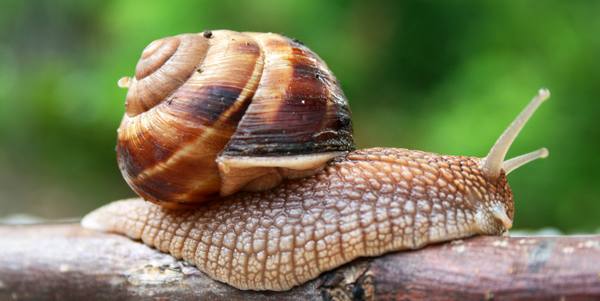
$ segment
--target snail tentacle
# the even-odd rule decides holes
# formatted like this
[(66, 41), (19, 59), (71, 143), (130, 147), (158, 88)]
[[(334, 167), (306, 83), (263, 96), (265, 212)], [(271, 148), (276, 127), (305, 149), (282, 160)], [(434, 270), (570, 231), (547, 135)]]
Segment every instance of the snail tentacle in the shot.
[[(548, 89), (543, 88), (538, 91), (538, 93), (507, 128), (498, 139), (487, 155), (482, 161), (482, 168), (486, 176), (490, 178), (495, 178), (499, 176), (503, 168), (505, 157), (510, 147), (524, 126), (533, 114), (539, 107), (542, 103), (550, 97), (550, 93)], [(540, 156), (539, 158), (544, 158)]]
[(513, 158), (512, 158), (503, 162), (503, 169), (507, 175), (513, 171), (526, 164), (539, 159), (547, 158), (549, 154), (548, 148), (542, 148)]

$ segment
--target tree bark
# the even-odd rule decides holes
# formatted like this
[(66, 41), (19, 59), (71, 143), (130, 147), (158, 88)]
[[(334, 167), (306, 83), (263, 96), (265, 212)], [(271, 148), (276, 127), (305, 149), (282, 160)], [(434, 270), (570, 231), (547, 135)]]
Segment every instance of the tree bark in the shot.
[(418, 251), (398, 252), (375, 258), (360, 259), (333, 271), (322, 274), (319, 278), (286, 292), (264, 292), (242, 291), (212, 280), (192, 266), (125, 237), (86, 230), (75, 224), (60, 225), (0, 226), (0, 300), (119, 300), (123, 299), (186, 300), (399, 300), (600, 300), (600, 236), (524, 237), (480, 237), (431, 246)]

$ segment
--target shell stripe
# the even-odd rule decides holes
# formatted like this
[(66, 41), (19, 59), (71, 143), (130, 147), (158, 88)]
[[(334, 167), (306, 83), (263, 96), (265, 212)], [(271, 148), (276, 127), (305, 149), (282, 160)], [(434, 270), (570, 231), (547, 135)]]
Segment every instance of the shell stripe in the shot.
[[(227, 156), (276, 156), (306, 154), (320, 152), (352, 150), (353, 145), (349, 112), (344, 111), (346, 104), (341, 92), (332, 81), (333, 75), (324, 70), (328, 69), (320, 58), (306, 47), (285, 37), (269, 34), (253, 34), (265, 51), (265, 69), (255, 96), (223, 154)], [(347, 116), (347, 122), (337, 122), (338, 115)], [(332, 139), (341, 133), (341, 139)]]
[[(238, 36), (237, 47), (220, 48), (213, 42), (207, 53), (205, 62), (213, 60), (213, 64), (203, 64), (199, 69), (203, 71), (193, 75), (170, 97), (152, 109), (139, 116), (132, 118), (125, 117), (123, 122), (130, 122), (125, 134), (120, 136), (118, 150), (121, 154), (119, 162), (129, 174), (131, 186), (143, 196), (155, 201), (159, 198), (170, 199), (177, 198), (183, 201), (196, 191), (219, 185), (218, 173), (211, 171), (211, 164), (217, 169), (214, 157), (221, 151), (250, 102), (259, 80), (263, 65), (263, 56), (261, 50), (250, 38), (242, 39)], [(169, 172), (174, 169), (185, 170), (193, 174), (178, 173), (176, 180)], [(144, 149), (161, 149), (160, 154), (149, 154)], [(199, 174), (203, 174), (201, 182), (192, 182), (187, 179), (197, 179)], [(175, 149), (166, 149), (161, 145), (174, 145)], [(185, 160), (191, 156), (197, 157), (197, 160)], [(151, 123), (146, 124), (145, 120), (155, 120)], [(174, 138), (181, 143), (173, 143)], [(153, 197), (143, 191), (151, 192)], [(205, 141), (212, 141), (208, 146)]]

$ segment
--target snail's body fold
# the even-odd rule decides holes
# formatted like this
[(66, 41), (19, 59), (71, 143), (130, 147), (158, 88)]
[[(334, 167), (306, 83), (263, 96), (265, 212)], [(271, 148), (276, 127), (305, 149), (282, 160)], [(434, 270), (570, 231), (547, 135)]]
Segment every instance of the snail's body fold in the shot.
[[(97, 210), (84, 219), (83, 226), (125, 234), (191, 263), (213, 278), (241, 289), (266, 290), (285, 290), (314, 278), (321, 273), (363, 256), (374, 256), (392, 251), (418, 248), (430, 243), (449, 240), (481, 233), (498, 234), (504, 230), (493, 220), (480, 221), (476, 216), (486, 209), (476, 205), (469, 199), (481, 191), (490, 192), (500, 199), (507, 191), (506, 181), (492, 187), (470, 170), (479, 164), (476, 159), (461, 157), (442, 157), (431, 154), (397, 149), (371, 149), (350, 153), (347, 157), (337, 160), (312, 177), (288, 182), (270, 191), (238, 194), (218, 202), (211, 202), (196, 210), (186, 211), (169, 210), (141, 200), (118, 201)], [(512, 209), (506, 209), (508, 215), (512, 216)]]

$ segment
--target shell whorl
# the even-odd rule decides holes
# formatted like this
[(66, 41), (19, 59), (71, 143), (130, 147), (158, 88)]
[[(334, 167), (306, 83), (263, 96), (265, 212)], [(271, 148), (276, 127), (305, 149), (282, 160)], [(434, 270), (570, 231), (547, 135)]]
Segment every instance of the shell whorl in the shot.
[(130, 86), (126, 101), (126, 113), (130, 116), (134, 116), (144, 112), (160, 103), (162, 101), (187, 80), (194, 70), (195, 66), (203, 60), (208, 47), (208, 42), (200, 36), (195, 34), (187, 34), (156, 40), (149, 44), (143, 51), (140, 59), (137, 64), (134, 78)]
[(184, 34), (155, 41), (145, 48), (136, 67), (135, 77), (129, 82), (125, 114), (118, 132), (117, 150), (119, 166), (128, 184), (140, 195), (146, 199), (166, 205), (204, 201), (220, 195), (227, 195), (241, 189), (264, 189), (272, 187), (286, 177), (292, 178), (311, 174), (331, 158), (354, 148), (348, 103), (334, 76), (319, 57), (300, 43), (277, 34), (263, 33), (242, 33), (220, 30), (207, 34)]

